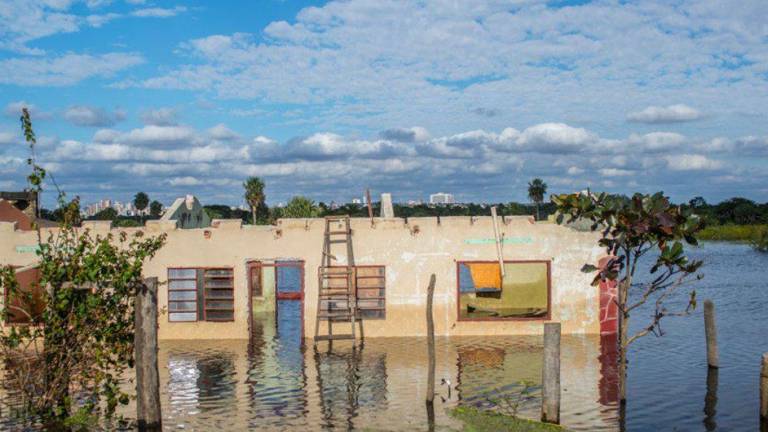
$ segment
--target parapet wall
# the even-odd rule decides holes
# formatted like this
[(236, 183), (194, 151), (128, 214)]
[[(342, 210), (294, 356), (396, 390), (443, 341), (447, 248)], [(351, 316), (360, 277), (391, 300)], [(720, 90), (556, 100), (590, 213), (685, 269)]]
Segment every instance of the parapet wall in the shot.
[[(431, 273), (437, 277), (434, 302), (435, 331), (439, 336), (537, 334), (542, 332), (542, 320), (506, 321), (459, 321), (457, 314), (457, 261), (495, 261), (497, 256), (491, 217), (428, 217), (380, 219), (355, 218), (351, 220), (355, 265), (386, 265), (386, 319), (364, 321), (365, 337), (416, 336), (425, 334), (426, 289)], [(219, 322), (169, 323), (166, 317), (160, 317), (160, 337), (166, 339), (183, 338), (248, 338), (249, 308), (249, 292), (246, 262), (250, 261), (284, 259), (304, 262), (304, 291), (303, 318), (306, 337), (310, 337), (314, 329), (318, 291), (317, 270), (321, 260), (325, 222), (322, 218), (309, 219), (283, 219), (271, 226), (241, 225), (240, 220), (214, 220), (210, 228), (181, 230), (170, 221), (149, 221), (145, 227), (110, 229), (108, 222), (86, 222), (83, 227), (98, 235), (110, 233), (143, 231), (149, 235), (163, 233), (168, 235), (167, 243), (145, 267), (145, 276), (157, 276), (162, 284), (167, 281), (167, 269), (173, 267), (232, 267), (234, 271), (235, 322)], [(595, 233), (577, 231), (547, 222), (535, 222), (529, 217), (505, 217), (500, 225), (504, 260), (545, 260), (551, 262), (551, 320), (563, 322), (563, 333), (600, 333), (600, 297), (598, 288), (590, 286), (592, 276), (579, 272), (584, 263), (597, 263), (603, 255)], [(37, 232), (16, 230), (10, 223), (0, 223), (0, 263), (21, 266), (34, 263)], [(161, 308), (168, 308), (167, 285), (161, 285), (159, 303)], [(340, 262), (346, 262), (346, 253), (334, 252)]]

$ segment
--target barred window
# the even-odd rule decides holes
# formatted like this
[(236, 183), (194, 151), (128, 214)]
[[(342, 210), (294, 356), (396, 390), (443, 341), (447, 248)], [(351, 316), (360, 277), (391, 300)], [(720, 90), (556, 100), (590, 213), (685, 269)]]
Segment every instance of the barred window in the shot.
[(361, 319), (385, 319), (386, 315), (386, 302), (385, 298), (386, 284), (386, 271), (385, 266), (375, 265), (368, 266), (355, 266), (356, 291), (358, 314)]

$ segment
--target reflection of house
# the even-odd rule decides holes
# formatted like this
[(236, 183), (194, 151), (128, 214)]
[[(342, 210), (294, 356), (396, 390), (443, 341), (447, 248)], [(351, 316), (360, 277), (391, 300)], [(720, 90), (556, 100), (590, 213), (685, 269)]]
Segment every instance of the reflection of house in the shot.
[[(436, 335), (452, 336), (541, 334), (544, 321), (560, 321), (563, 333), (600, 334), (605, 305), (600, 303), (602, 287), (591, 287), (592, 276), (579, 271), (585, 263), (596, 263), (605, 253), (597, 243), (600, 234), (579, 231), (547, 222), (535, 222), (526, 217), (508, 217), (498, 222), (506, 277), (496, 276), (498, 259), (491, 217), (418, 218), (361, 219), (351, 219), (352, 239), (355, 260), (354, 281), (365, 337), (422, 336), (426, 333), (425, 311), (427, 286), (431, 273), (437, 277), (433, 308)], [(189, 197), (173, 204), (164, 220), (148, 221), (144, 228), (119, 228), (128, 233), (141, 231), (149, 235), (168, 234), (165, 246), (144, 266), (145, 276), (160, 278), (159, 307), (166, 312), (159, 320), (160, 339), (248, 338), (252, 312), (260, 311), (281, 315), (280, 322), (290, 314), (291, 325), (278, 330), (313, 337), (318, 300), (318, 271), (321, 261), (325, 231), (324, 219), (282, 219), (272, 226), (243, 226), (240, 220), (215, 220), (209, 223), (196, 199)], [(36, 233), (16, 229), (10, 224), (0, 222), (0, 263), (21, 266), (33, 264), (37, 257), (30, 248), (36, 244)], [(110, 233), (110, 226), (87, 221), (83, 223), (95, 236)], [(349, 323), (336, 323), (334, 333), (349, 331)], [(349, 262), (345, 252), (335, 252), (337, 263)], [(185, 213), (183, 224), (172, 217)], [(185, 229), (198, 223), (205, 228)]]
[(161, 220), (166, 221), (176, 220), (178, 228), (186, 229), (197, 228), (203, 228), (211, 226), (211, 220), (197, 198), (192, 195), (187, 195), (184, 197), (177, 198), (174, 203), (170, 206), (162, 216)]

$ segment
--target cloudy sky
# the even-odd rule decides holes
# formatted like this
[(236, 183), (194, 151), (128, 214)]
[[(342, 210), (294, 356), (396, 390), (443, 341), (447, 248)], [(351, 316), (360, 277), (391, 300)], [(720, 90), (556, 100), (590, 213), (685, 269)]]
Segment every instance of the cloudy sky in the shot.
[(629, 1), (425, 0), (286, 1), (0, 0), (0, 190), (23, 189), (27, 151), (20, 138), (18, 119), (21, 105), (30, 107), (39, 140), (39, 158), (68, 193), (89, 202), (102, 198), (129, 200), (138, 189), (166, 203), (184, 193), (196, 193), (205, 203), (241, 204), (243, 178), (252, 175), (264, 177), (270, 204), (304, 193), (318, 201), (349, 201), (369, 186), (374, 193), (390, 191), (398, 201), (423, 198), (436, 191), (453, 192), (460, 201), (524, 201), (527, 181), (541, 176), (554, 192), (594, 189), (625, 193), (663, 190), (678, 201), (701, 195), (712, 202), (737, 195), (768, 202), (768, 3), (764, 0), (716, 1)]

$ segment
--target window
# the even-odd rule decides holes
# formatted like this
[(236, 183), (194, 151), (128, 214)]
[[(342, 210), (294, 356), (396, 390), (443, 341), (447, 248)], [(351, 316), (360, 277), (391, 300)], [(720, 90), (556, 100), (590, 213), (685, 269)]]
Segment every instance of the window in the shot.
[(550, 261), (512, 261), (504, 263), (504, 276), (501, 275), (501, 269), (498, 262), (457, 262), (458, 286), (458, 320), (531, 319), (548, 319), (550, 311)]
[(197, 304), (197, 269), (168, 269), (168, 299), (169, 321), (174, 322), (198, 321)]
[(189, 268), (168, 269), (168, 304), (170, 322), (219, 321), (234, 321), (234, 299), (233, 272), (231, 268), (215, 268), (211, 269)]
[(385, 266), (375, 266), (356, 266), (356, 294), (357, 298), (358, 314), (361, 319), (385, 319), (385, 289), (386, 285), (385, 270)]

